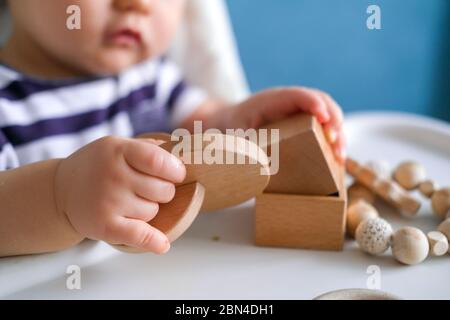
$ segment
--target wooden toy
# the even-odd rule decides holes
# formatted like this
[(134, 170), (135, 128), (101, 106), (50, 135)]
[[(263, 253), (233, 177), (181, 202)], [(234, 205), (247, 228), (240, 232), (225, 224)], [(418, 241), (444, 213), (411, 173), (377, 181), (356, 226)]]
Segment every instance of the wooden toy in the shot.
[[(155, 218), (150, 221), (150, 224), (167, 235), (168, 238), (171, 243), (180, 237), (191, 225), (197, 216), (203, 203), (205, 192), (205, 188), (199, 183), (190, 183), (176, 187), (176, 196), (171, 202), (164, 204), (160, 204), (159, 211)], [(123, 245), (115, 245), (116, 248), (122, 251), (130, 253), (137, 253), (142, 252), (140, 249)]]
[(428, 240), (430, 253), (432, 256), (441, 256), (447, 253), (449, 249), (449, 243), (447, 237), (442, 233), (438, 231), (432, 231), (427, 234), (427, 236)]
[(256, 197), (255, 220), (255, 241), (257, 245), (301, 248), (306, 249), (335, 250), (342, 250), (345, 234), (345, 220), (347, 197), (344, 180), (345, 176), (344, 166), (338, 164), (326, 139), (322, 128), (315, 118), (308, 114), (300, 114), (269, 125), (264, 129), (279, 129), (280, 143), (264, 145), (262, 149), (267, 149), (271, 157), (276, 149), (279, 153), (279, 171), (276, 175), (272, 175), (268, 186), (263, 193)]
[[(249, 199), (262, 192), (267, 185), (269, 178), (268, 160), (264, 151), (251, 141), (235, 136), (228, 136), (220, 134), (205, 134), (199, 135), (184, 136), (183, 148), (178, 156), (185, 163), (187, 174), (183, 183), (177, 185), (175, 197), (172, 201), (166, 204), (161, 204), (157, 216), (149, 223), (166, 234), (172, 243), (187, 230), (198, 214), (202, 210), (208, 211), (215, 210), (238, 204)], [(166, 141), (159, 145), (164, 149), (173, 153), (180, 147), (179, 142), (169, 141), (167, 136), (159, 134), (155, 135), (150, 134), (139, 137)], [(120, 250), (128, 252), (141, 252), (141, 250), (120, 245), (115, 247)], [(223, 163), (227, 160), (240, 158), (246, 160), (240, 163)], [(205, 157), (212, 154), (206, 151), (213, 151), (214, 157), (209, 160)], [(210, 161), (214, 159), (223, 161)], [(199, 156), (204, 158), (198, 160)]]
[[(436, 231), (429, 232), (426, 236), (421, 230), (411, 227), (403, 227), (392, 233), (392, 228), (387, 222), (379, 218), (364, 219), (366, 212), (370, 212), (368, 208), (364, 208), (362, 205), (365, 201), (361, 199), (357, 202), (351, 203), (349, 208), (347, 225), (353, 227), (357, 225), (355, 237), (362, 251), (375, 255), (381, 254), (391, 247), (394, 258), (403, 264), (410, 265), (419, 263), (425, 260), (428, 255), (433, 256), (441, 256), (450, 251), (450, 237), (449, 198), (450, 189), (446, 188), (435, 192), (436, 184), (431, 180), (425, 180), (426, 176), (421, 176), (419, 180), (423, 180), (418, 185), (421, 193), (429, 198), (431, 194), (432, 205), (436, 214), (443, 219), (447, 211), (447, 219), (439, 225)], [(403, 189), (394, 182), (382, 179), (374, 173), (372, 169), (364, 166), (360, 166), (356, 161), (349, 159), (347, 165), (351, 174), (366, 185), (374, 187), (372, 189), (383, 195), (380, 185), (389, 185), (385, 190), (390, 190), (391, 204), (399, 201), (408, 195), (404, 189)]]
[(340, 181), (339, 168), (340, 165), (336, 162), (330, 146), (325, 136), (322, 128), (314, 116), (307, 114), (299, 114), (282, 120), (263, 127), (262, 129), (279, 129), (279, 143), (272, 145), (270, 140), (265, 146), (260, 142), (260, 146), (267, 151), (270, 157), (272, 153), (272, 149), (279, 151), (279, 170), (277, 174), (271, 176), (269, 184), (265, 191), (267, 193), (297, 194), (306, 195), (319, 195), (326, 196), (338, 193)]
[(450, 213), (450, 188), (444, 188), (433, 193), (432, 198), (431, 197), (433, 211), (435, 215), (443, 219), (447, 216), (448, 213)]
[(347, 212), (347, 222), (346, 224), (347, 228), (347, 232), (351, 237), (355, 237), (355, 232), (360, 223), (366, 220), (379, 217), (378, 211), (373, 206), (362, 199), (360, 199), (350, 203)]
[(390, 239), (393, 231), (391, 226), (386, 220), (379, 218), (373, 218), (364, 221), (357, 227), (355, 237), (360, 249), (372, 255), (380, 255), (387, 251), (390, 245)]
[(393, 234), (392, 239), (392, 252), (394, 257), (400, 262), (404, 264), (411, 265), (417, 264), (423, 261), (427, 258), (429, 251), (429, 245), (428, 240), (425, 234), (420, 230), (416, 228), (412, 227), (404, 227), (399, 229)]
[(392, 294), (377, 290), (369, 289), (340, 289), (342, 290), (337, 290), (326, 293), (319, 296), (312, 300), (401, 300), (400, 298)]
[(419, 190), (422, 195), (428, 198), (431, 198), (433, 194), (438, 188), (438, 187), (437, 183), (432, 180), (427, 180), (419, 184)]
[(450, 218), (448, 218), (439, 225), (437, 230), (444, 234), (450, 242)]
[(383, 178), (390, 178), (391, 175), (389, 167), (390, 168), (389, 164), (385, 161), (381, 160), (374, 160), (376, 161), (371, 161), (367, 162), (366, 166), (374, 171), (374, 172), (378, 177)]
[(409, 161), (410, 162), (405, 162), (399, 165), (394, 172), (393, 176), (396, 182), (406, 190), (413, 190), (417, 188), (421, 182), (425, 181), (426, 177), (426, 172), (424, 167), (420, 164), (415, 162)]
[(376, 196), (375, 195), (371, 190), (361, 184), (357, 182), (355, 182), (348, 188), (347, 192), (348, 198), (348, 202), (351, 203), (355, 201), (363, 200), (370, 204), (374, 204)]
[(403, 215), (412, 216), (416, 214), (420, 208), (421, 204), (420, 202), (410, 195), (399, 185), (394, 180), (379, 178), (372, 169), (361, 165), (350, 157), (346, 162), (346, 166), (348, 173), (354, 177), (356, 181), (364, 185), (387, 202), (399, 210)]

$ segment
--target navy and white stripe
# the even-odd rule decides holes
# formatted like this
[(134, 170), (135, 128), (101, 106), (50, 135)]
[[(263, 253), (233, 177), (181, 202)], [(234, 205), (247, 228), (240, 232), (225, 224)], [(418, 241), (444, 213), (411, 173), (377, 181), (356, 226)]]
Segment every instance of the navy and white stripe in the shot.
[(106, 135), (132, 136), (144, 132), (171, 130), (190, 114), (205, 98), (204, 92), (189, 86), (185, 83), (177, 66), (167, 59), (149, 60), (134, 66), (115, 76), (61, 81), (51, 81), (27, 77), (8, 67), (0, 65), (0, 170), (12, 168), (29, 163), (46, 159), (67, 156), (86, 144)]

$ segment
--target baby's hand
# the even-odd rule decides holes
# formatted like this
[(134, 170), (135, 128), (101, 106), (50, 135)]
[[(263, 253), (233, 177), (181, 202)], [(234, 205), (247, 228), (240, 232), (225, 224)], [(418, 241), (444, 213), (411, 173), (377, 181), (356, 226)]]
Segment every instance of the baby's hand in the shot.
[(65, 213), (75, 230), (85, 237), (96, 240), (102, 240), (112, 244), (123, 244), (160, 254), (169, 251), (170, 244), (165, 234), (148, 224), (157, 214), (159, 207), (158, 203), (166, 203), (172, 200), (175, 194), (175, 183), (183, 182), (186, 174), (186, 169), (181, 161), (157, 145), (155, 141), (130, 139), (114, 137), (106, 137), (89, 144), (62, 161), (56, 174), (56, 187), (55, 194), (58, 210)]
[(336, 102), (327, 94), (319, 90), (300, 87), (287, 87), (267, 90), (254, 95), (242, 103), (237, 108), (232, 111), (231, 123), (226, 125), (234, 127), (257, 128), (264, 125), (284, 118), (299, 112), (307, 112), (313, 114), (324, 127), (325, 131), (334, 151), (335, 155), (339, 161), (344, 162), (346, 157), (345, 146), (345, 139), (342, 126), (343, 122), (343, 112)]

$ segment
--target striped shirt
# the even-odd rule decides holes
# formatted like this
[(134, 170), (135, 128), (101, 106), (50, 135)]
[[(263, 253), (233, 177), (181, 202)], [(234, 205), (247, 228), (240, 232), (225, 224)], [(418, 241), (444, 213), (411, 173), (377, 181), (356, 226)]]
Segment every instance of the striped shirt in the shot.
[(39, 79), (28, 77), (9, 67), (0, 64), (0, 170), (12, 169), (33, 162), (54, 158), (66, 157), (83, 146), (95, 140), (108, 135), (129, 137), (146, 132), (170, 131), (182, 122), (205, 99), (205, 95), (201, 90), (187, 85), (176, 65), (167, 59), (162, 58), (147, 61), (129, 68), (117, 75), (84, 79), (56, 81)]

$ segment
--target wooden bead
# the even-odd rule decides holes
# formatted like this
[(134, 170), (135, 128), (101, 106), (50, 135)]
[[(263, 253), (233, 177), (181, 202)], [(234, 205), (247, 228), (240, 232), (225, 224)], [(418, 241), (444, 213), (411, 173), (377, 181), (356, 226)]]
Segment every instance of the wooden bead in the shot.
[(419, 184), (419, 190), (423, 196), (428, 197), (426, 198), (431, 198), (434, 192), (438, 189), (438, 185), (433, 181), (432, 180), (428, 180)]
[(379, 217), (378, 211), (370, 204), (364, 200), (359, 199), (350, 204), (347, 213), (347, 232), (351, 237), (355, 237), (355, 232), (360, 223), (366, 220), (371, 218), (375, 218)]
[(412, 227), (404, 227), (399, 229), (393, 234), (392, 239), (392, 252), (394, 257), (400, 262), (404, 264), (411, 265), (417, 264), (425, 260), (428, 255), (429, 251), (429, 245), (428, 240), (425, 234), (419, 229)]
[(430, 254), (433, 256), (441, 256), (447, 253), (449, 249), (449, 243), (447, 237), (442, 233), (438, 231), (432, 231), (427, 234), (429, 245)]
[(390, 244), (390, 240), (392, 233), (392, 228), (390, 224), (385, 220), (380, 218), (372, 218), (364, 221), (360, 223), (356, 230), (356, 240), (361, 249), (362, 250), (372, 255), (381, 255), (389, 248)]
[(437, 229), (439, 231), (445, 235), (450, 242), (450, 218), (448, 218), (440, 224)]
[(404, 188), (408, 190), (412, 190), (417, 188), (421, 182), (426, 181), (426, 171), (424, 167), (420, 164), (415, 162), (405, 162), (400, 164), (394, 172), (394, 179)]
[(450, 213), (450, 188), (446, 188), (437, 191), (433, 193), (433, 195), (431, 199), (432, 208), (434, 213), (439, 217), (443, 219)]
[(349, 203), (360, 200), (361, 199), (365, 200), (367, 203), (372, 204), (375, 202), (375, 195), (371, 190), (359, 183), (355, 182), (348, 189), (348, 195)]

